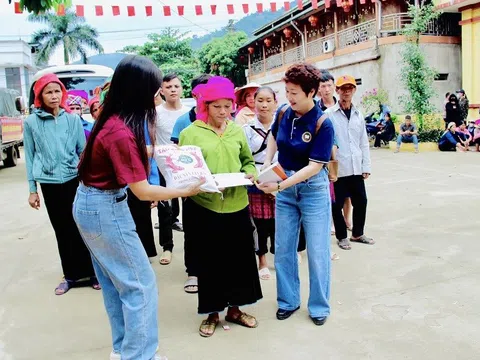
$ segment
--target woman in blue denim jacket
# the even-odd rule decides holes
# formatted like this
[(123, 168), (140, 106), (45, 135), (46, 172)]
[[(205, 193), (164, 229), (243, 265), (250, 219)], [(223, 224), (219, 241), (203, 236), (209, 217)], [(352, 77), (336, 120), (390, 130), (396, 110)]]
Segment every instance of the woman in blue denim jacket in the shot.
[(272, 128), (272, 136), (268, 141), (267, 156), (264, 167), (268, 167), (277, 149), (279, 162), (288, 176), (287, 180), (277, 183), (258, 184), (258, 187), (266, 193), (278, 192), (276, 198), (276, 236), (275, 264), (277, 279), (277, 298), (278, 304), (277, 319), (284, 320), (290, 317), (300, 306), (300, 285), (298, 269), (297, 249), (301, 223), (305, 231), (309, 266), (310, 296), (308, 303), (309, 314), (315, 325), (323, 325), (330, 313), (329, 299), (330, 291), (330, 235), (331, 201), (327, 165), (331, 157), (334, 138), (333, 124), (327, 117), (317, 130), (317, 124), (324, 113), (315, 103), (314, 98), (319, 86), (321, 75), (320, 69), (308, 64), (297, 64), (291, 66), (286, 72), (283, 80), (286, 86), (286, 93), (290, 106), (285, 110), (280, 108)]

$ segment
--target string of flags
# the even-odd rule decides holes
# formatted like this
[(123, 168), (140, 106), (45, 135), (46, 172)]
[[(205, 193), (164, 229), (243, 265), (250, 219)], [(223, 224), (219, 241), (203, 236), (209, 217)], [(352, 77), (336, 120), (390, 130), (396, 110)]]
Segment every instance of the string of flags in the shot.
[[(185, 12), (185, 5), (167, 6), (169, 5), (159, 6), (146, 5), (144, 6), (118, 6), (94, 5), (94, 16), (101, 16), (109, 14), (116, 16), (124, 14), (130, 17), (133, 17), (143, 13), (148, 17), (156, 15), (171, 16), (173, 15), (184, 16)], [(218, 10), (222, 7), (226, 8), (228, 14), (232, 15), (239, 11), (245, 14), (255, 11), (259, 13), (268, 10), (275, 12), (283, 7), (287, 12), (291, 6), (290, 1), (275, 2), (270, 2), (266, 7), (263, 3), (249, 4), (243, 4), (239, 5), (229, 4), (215, 5), (217, 4), (205, 5), (193, 5), (194, 12), (197, 16), (208, 15), (216, 15)], [(81, 17), (85, 17), (85, 5), (75, 5), (73, 8), (77, 16)], [(64, 16), (66, 11), (65, 5), (59, 4), (56, 11), (58, 16)], [(14, 2), (14, 10), (15, 14), (22, 14), (23, 10), (19, 2)], [(296, 5), (301, 11), (304, 7), (304, 0), (296, 0)], [(312, 9), (318, 9), (318, 0), (312, 0)]]

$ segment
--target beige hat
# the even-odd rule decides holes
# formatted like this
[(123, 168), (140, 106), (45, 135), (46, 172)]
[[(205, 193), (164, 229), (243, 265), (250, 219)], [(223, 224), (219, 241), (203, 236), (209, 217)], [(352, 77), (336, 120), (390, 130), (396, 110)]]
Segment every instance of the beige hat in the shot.
[(253, 82), (248, 84), (242, 87), (236, 88), (235, 91), (236, 94), (241, 91), (250, 88), (260, 88), (261, 86), (262, 85)]

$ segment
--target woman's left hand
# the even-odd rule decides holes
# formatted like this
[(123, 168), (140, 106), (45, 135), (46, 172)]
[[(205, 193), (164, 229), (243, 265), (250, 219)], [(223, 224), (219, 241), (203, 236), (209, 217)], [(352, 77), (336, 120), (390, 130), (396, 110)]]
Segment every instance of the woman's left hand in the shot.
[(257, 188), (267, 194), (269, 194), (278, 191), (278, 184), (276, 183), (260, 183), (262, 184), (256, 183)]
[(250, 180), (252, 183), (252, 185), (255, 181), (255, 179), (254, 175), (248, 174), (247, 175), (246, 173), (245, 178)]

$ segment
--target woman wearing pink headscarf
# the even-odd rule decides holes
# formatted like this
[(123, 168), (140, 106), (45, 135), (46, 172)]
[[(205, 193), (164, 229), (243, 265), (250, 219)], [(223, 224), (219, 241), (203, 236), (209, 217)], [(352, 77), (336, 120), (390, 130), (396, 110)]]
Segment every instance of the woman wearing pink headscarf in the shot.
[[(247, 189), (243, 186), (224, 189), (222, 194), (202, 194), (188, 198), (184, 204), (185, 256), (194, 256), (200, 262), (198, 277), (198, 314), (208, 314), (208, 318), (201, 323), (199, 334), (204, 337), (210, 337), (214, 333), (219, 321), (219, 313), (228, 308), (225, 320), (250, 328), (257, 327), (256, 318), (240, 311), (239, 306), (255, 303), (262, 295), (256, 263), (254, 247), (253, 228), (249, 217)], [(256, 174), (255, 164), (242, 128), (229, 119), (235, 103), (234, 85), (227, 79), (222, 77), (212, 77), (207, 84), (198, 85), (193, 91), (197, 99), (197, 120), (180, 134), (179, 145), (195, 145), (200, 147), (211, 173), (234, 173), (243, 172), (247, 178), (253, 179)]]

